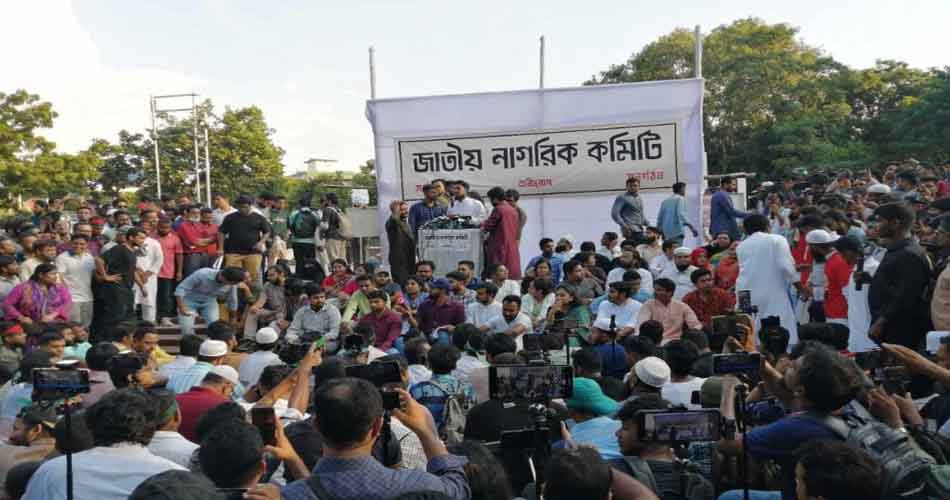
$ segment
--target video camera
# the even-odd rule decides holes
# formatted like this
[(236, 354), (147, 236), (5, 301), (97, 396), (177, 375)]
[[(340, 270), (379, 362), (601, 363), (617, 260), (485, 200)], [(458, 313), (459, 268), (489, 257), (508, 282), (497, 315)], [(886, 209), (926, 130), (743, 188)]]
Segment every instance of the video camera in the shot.
[(712, 358), (713, 364), (713, 374), (717, 375), (740, 374), (745, 374), (754, 377), (758, 375), (760, 367), (761, 359), (760, 353), (738, 352), (736, 353), (714, 354)]
[(401, 405), (399, 394), (393, 391), (385, 390), (385, 386), (394, 383), (402, 384), (402, 379), (398, 362), (392, 361), (387, 362), (375, 362), (364, 365), (353, 365), (345, 368), (345, 373), (347, 377), (353, 377), (363, 379), (369, 381), (379, 389), (383, 400), (383, 406), (385, 410), (392, 410), (400, 407)]
[(718, 441), (722, 434), (722, 418), (719, 410), (713, 409), (684, 411), (671, 410), (646, 410), (638, 411), (636, 415), (636, 421), (638, 425), (638, 440), (646, 442), (671, 442)]
[(355, 357), (361, 353), (366, 347), (365, 339), (360, 334), (351, 334), (343, 337), (343, 345), (340, 353), (349, 357)]
[(54, 401), (68, 399), (79, 394), (90, 392), (89, 370), (78, 368), (78, 361), (61, 361), (52, 368), (37, 368), (33, 370), (33, 389), (32, 400), (37, 401)]
[(551, 399), (560, 399), (572, 396), (573, 392), (573, 368), (569, 366), (557, 365), (520, 365), (516, 366), (489, 366), (489, 391), (491, 399), (502, 401), (516, 401), (545, 402)]

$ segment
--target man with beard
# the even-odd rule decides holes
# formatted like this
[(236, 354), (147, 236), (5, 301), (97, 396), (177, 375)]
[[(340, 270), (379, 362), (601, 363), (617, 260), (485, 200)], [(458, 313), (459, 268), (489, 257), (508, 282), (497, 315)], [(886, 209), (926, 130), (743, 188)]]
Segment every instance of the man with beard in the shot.
[(878, 235), (887, 250), (871, 282), (869, 293), (869, 303), (872, 319), (869, 337), (875, 341), (899, 344), (912, 349), (918, 349), (931, 325), (925, 294), (930, 283), (931, 265), (922, 248), (912, 238), (910, 230), (914, 222), (914, 213), (904, 203), (888, 203), (876, 209), (874, 215), (881, 220), (877, 228)]
[(318, 332), (327, 338), (326, 352), (330, 353), (335, 352), (339, 345), (338, 341), (341, 318), (339, 310), (335, 307), (326, 303), (327, 298), (326, 293), (321, 287), (311, 291), (309, 295), (309, 307), (300, 308), (295, 314), (286, 334), (287, 339), (293, 341), (306, 332)]
[(640, 180), (636, 177), (628, 177), (625, 183), (626, 192), (616, 197), (611, 210), (611, 218), (619, 227), (624, 238), (631, 239), (639, 243), (642, 238), (643, 228), (649, 225), (644, 213), (642, 197), (639, 196)]
[(691, 250), (686, 247), (680, 247), (674, 250), (674, 266), (667, 266), (658, 278), (666, 278), (671, 280), (675, 283), (676, 287), (674, 298), (681, 300), (684, 296), (696, 289), (691, 278), (692, 274), (697, 268), (690, 263), (691, 255)]
[(745, 231), (748, 236), (739, 246), (737, 250), (739, 273), (736, 283), (736, 292), (749, 291), (752, 305), (758, 307), (758, 317), (778, 316), (782, 327), (789, 331), (791, 344), (797, 343), (797, 322), (789, 295), (789, 287), (794, 286), (799, 292), (802, 288), (787, 239), (779, 235), (769, 234), (769, 221), (764, 215), (752, 214), (743, 221)]
[[(470, 217), (473, 224), (478, 224), (485, 220), (486, 216), (485, 206), (479, 201), (467, 196), (469, 185), (466, 181), (458, 181), (454, 183), (452, 190), (453, 194), (453, 201), (447, 212), (450, 217)], [(518, 223), (517, 218), (516, 212), (514, 225), (516, 237)], [(517, 238), (513, 238), (515, 242)], [(502, 199), (504, 198), (502, 193)]]
[(96, 258), (96, 274), (93, 284), (94, 308), (91, 332), (95, 343), (107, 340), (110, 333), (117, 324), (134, 319), (134, 296), (133, 287), (142, 285), (136, 272), (137, 258), (137, 251), (146, 241), (147, 235), (144, 229), (137, 227), (122, 227), (116, 232), (123, 235), (121, 243), (114, 246)]
[[(834, 251), (832, 244), (839, 237), (822, 229), (813, 229), (806, 234), (806, 242), (813, 261), (811, 273), (804, 289), (807, 297), (811, 298), (809, 309), (810, 322), (826, 322), (825, 304), (828, 285), (828, 279), (826, 268), (829, 258)], [(838, 290), (840, 296), (840, 286)]]
[(396, 200), (390, 203), (391, 217), (384, 223), (389, 244), (389, 262), (392, 276), (396, 283), (402, 286), (415, 267), (416, 254), (415, 241), (412, 229), (407, 222), (409, 213), (408, 203), (401, 200)]
[(456, 326), (465, 322), (465, 311), (463, 306), (449, 298), (450, 285), (446, 279), (438, 278), (432, 281), (430, 285), (430, 294), (428, 299), (420, 305), (417, 314), (409, 319), (411, 326), (416, 327), (428, 336), (438, 328), (444, 329), (449, 332), (453, 331)]
[(9, 471), (18, 464), (27, 462), (44, 460), (55, 448), (55, 440), (53, 436), (53, 431), (58, 419), (53, 406), (36, 403), (21, 410), (15, 421), (7, 443), (0, 444), (0, 488), (4, 484)]
[(939, 218), (939, 223), (936, 233), (936, 239), (938, 258), (937, 268), (939, 273), (937, 276), (931, 306), (932, 321), (936, 330), (950, 330), (950, 267), (947, 263), (950, 252), (950, 214), (945, 214)]
[(563, 264), (563, 260), (555, 254), (555, 244), (553, 239), (545, 237), (540, 240), (539, 245), (542, 254), (531, 259), (526, 267), (526, 271), (535, 267), (537, 263), (543, 260), (547, 260), (550, 264), (555, 285), (559, 284), (562, 278)]
[(519, 351), (523, 349), (522, 340), (522, 335), (526, 333), (531, 333), (532, 329), (532, 322), (529, 316), (521, 312), (521, 299), (516, 295), (511, 295), (503, 299), (502, 308), (502, 314), (492, 319), (485, 325), (480, 328), (483, 332), (490, 332), (496, 334), (503, 334), (510, 337), (514, 340)]
[(142, 284), (135, 288), (135, 303), (141, 306), (142, 319), (154, 323), (157, 315), (158, 275), (162, 268), (164, 261), (164, 255), (161, 243), (152, 236), (156, 236), (156, 228), (158, 224), (158, 213), (153, 211), (145, 211), (141, 217), (141, 227), (147, 232), (148, 236), (145, 241), (137, 250), (137, 281)]
[[(682, 241), (682, 235), (679, 239), (668, 240), (662, 236), (662, 232), (658, 227), (646, 227), (644, 234), (644, 242), (634, 247), (637, 252), (644, 261), (648, 263), (663, 253), (663, 242), (668, 241), (676, 242), (678, 247)], [(624, 243), (621, 243), (621, 248), (623, 251)]]

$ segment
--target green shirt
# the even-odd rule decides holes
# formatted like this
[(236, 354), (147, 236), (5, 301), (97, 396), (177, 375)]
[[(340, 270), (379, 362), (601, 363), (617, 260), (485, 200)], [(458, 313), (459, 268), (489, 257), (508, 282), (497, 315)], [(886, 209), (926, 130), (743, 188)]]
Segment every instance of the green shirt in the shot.
[[(370, 308), (368, 300), (362, 291), (357, 291), (349, 298), (342, 316), (342, 321), (345, 323), (349, 323), (354, 320), (357, 321), (370, 312)], [(387, 295), (386, 304), (388, 309), (390, 306), (390, 300)], [(354, 313), (356, 316), (354, 319)]]

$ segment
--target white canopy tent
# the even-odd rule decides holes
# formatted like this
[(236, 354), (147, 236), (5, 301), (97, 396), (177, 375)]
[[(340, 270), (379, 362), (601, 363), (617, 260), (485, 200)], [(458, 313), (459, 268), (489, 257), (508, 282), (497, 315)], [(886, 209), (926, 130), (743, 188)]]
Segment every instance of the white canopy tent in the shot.
[[(575, 247), (587, 240), (598, 242), (603, 231), (618, 231), (609, 214), (614, 198), (624, 190), (623, 174), (640, 176), (645, 213), (653, 225), (661, 202), (671, 194), (671, 185), (677, 180), (687, 183), (687, 216), (696, 227), (700, 227), (704, 181), (706, 170), (702, 125), (703, 79), (693, 79), (567, 88), (370, 100), (367, 104), (367, 117), (374, 129), (381, 228), (389, 216), (388, 205), (394, 199), (417, 199), (421, 196), (410, 188), (435, 178), (464, 179), (477, 188), (496, 186), (519, 189), (522, 195), (520, 205), (529, 216), (520, 247), (523, 264), (538, 252), (537, 242), (543, 237), (573, 236)], [(631, 131), (639, 140), (663, 127), (673, 131), (663, 138), (665, 151), (674, 150), (665, 174), (644, 177), (630, 171), (644, 164), (644, 144), (639, 141), (639, 158), (634, 151), (638, 144), (629, 140), (631, 152), (624, 161), (623, 151), (618, 144), (618, 161), (607, 165), (581, 166), (584, 154), (593, 155), (609, 141), (581, 143), (577, 164), (531, 170), (500, 167), (496, 161), (488, 162), (494, 142), (506, 143), (523, 136), (568, 136), (577, 142), (577, 134), (613, 133), (617, 128)], [(452, 142), (489, 142), (484, 166), (479, 152), (479, 169), (419, 172), (400, 145), (431, 142), (454, 147)], [(538, 173), (554, 178), (556, 188), (511, 185), (512, 171)], [(458, 151), (459, 167), (472, 150)], [(625, 132), (610, 137), (610, 155), (613, 160), (614, 140)], [(383, 232), (383, 260), (389, 254)], [(609, 189), (603, 189), (603, 176), (610, 177)], [(548, 137), (534, 142), (536, 154), (538, 145)]]

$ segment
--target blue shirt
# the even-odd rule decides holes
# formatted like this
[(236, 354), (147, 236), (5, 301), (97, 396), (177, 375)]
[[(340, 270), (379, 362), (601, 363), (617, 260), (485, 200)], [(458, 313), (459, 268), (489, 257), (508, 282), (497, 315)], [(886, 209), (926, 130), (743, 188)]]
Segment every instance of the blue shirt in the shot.
[(660, 208), (657, 218), (657, 226), (662, 232), (666, 240), (681, 238), (684, 234), (683, 229), (684, 225), (688, 224), (685, 214), (685, 198), (677, 193), (662, 202)]
[(710, 209), (710, 233), (714, 238), (717, 234), (725, 232), (729, 234), (734, 241), (739, 239), (740, 235), (736, 218), (746, 218), (749, 214), (735, 209), (730, 194), (722, 189), (712, 195)]
[[(553, 255), (547, 259), (550, 264), (555, 286), (561, 282), (564, 262), (558, 255)], [(532, 268), (545, 257), (542, 254), (531, 259), (528, 264), (527, 268)]]
[(747, 433), (745, 443), (750, 456), (759, 459), (772, 459), (781, 466), (783, 475), (783, 500), (795, 500), (795, 466), (798, 458), (795, 452), (803, 443), (818, 439), (837, 439), (834, 433), (819, 422), (804, 418), (799, 415), (790, 415), (771, 424), (754, 428)]
[[(321, 458), (311, 473), (317, 475), (327, 493), (340, 500), (389, 500), (410, 492), (431, 491), (443, 493), (452, 499), (467, 500), (471, 498), (471, 490), (468, 484), (463, 467), (467, 462), (466, 458), (453, 455), (437, 456), (428, 461), (427, 471), (401, 469), (397, 470), (387, 468), (371, 456), (348, 459), (329, 457)], [(319, 500), (304, 479), (288, 484), (281, 492), (283, 500)]]
[(418, 241), (418, 228), (433, 219), (446, 215), (448, 209), (437, 202), (435, 202), (432, 207), (427, 207), (423, 200), (410, 207), (408, 218), (408, 222), (412, 230), (414, 236)]
[(204, 268), (196, 271), (190, 275), (178, 285), (175, 291), (175, 297), (181, 297), (186, 303), (197, 304), (206, 304), (226, 295), (229, 309), (233, 311), (238, 309), (237, 287), (233, 285), (220, 283), (216, 280), (219, 271), (211, 268)]
[(587, 444), (595, 447), (604, 460), (621, 459), (623, 456), (620, 450), (616, 435), (617, 430), (622, 426), (621, 422), (607, 417), (598, 417), (593, 419), (577, 424), (570, 428), (570, 434), (575, 443), (579, 444)]

